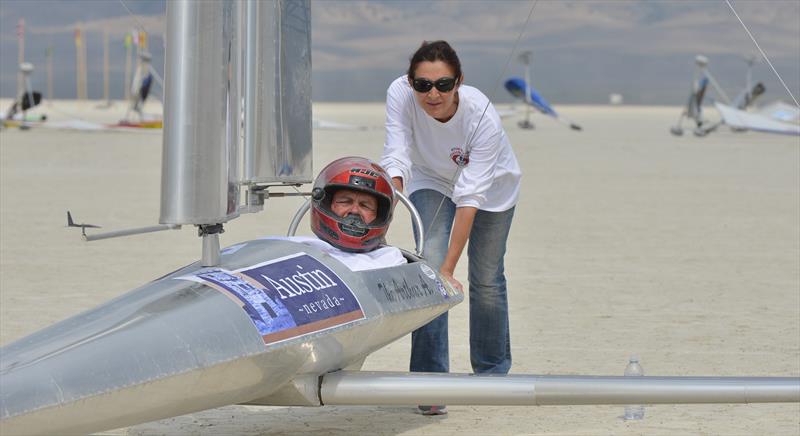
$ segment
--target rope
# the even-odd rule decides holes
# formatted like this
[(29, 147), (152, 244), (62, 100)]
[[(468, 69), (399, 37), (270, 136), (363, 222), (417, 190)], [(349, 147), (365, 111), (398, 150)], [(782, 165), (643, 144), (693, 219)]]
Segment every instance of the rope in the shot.
[(772, 64), (766, 54), (762, 49), (748, 28), (742, 20), (734, 8), (729, 0), (725, 0), (727, 5), (740, 23), (749, 37), (761, 54), (778, 79), (794, 102), (795, 106), (800, 107), (797, 100), (789, 89), (782, 78)]
[[(509, 66), (520, 41), (526, 30), (535, 8), (539, 0), (533, 0), (528, 14), (509, 55), (507, 61), (496, 82), (490, 98), (488, 99), (481, 116), (475, 128), (468, 138), (464, 148), (464, 153), (467, 157), (472, 147), (472, 141), (477, 132), (480, 125), (491, 102), (495, 97), (500, 84)], [(446, 196), (443, 196), (430, 223), (429, 227), (433, 225), (442, 207)], [(450, 183), (454, 188), (456, 179), (460, 176), (463, 167), (459, 165)]]
[(119, 0), (119, 1), (133, 19), (134, 20), (136, 25), (140, 31), (145, 32), (146, 32), (145, 28), (144, 27), (137, 17), (131, 10), (126, 3), (125, 0)]

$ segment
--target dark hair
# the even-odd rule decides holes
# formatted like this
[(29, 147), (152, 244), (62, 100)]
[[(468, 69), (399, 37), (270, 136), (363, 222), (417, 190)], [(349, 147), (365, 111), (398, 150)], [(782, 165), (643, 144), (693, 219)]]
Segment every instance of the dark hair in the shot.
[(410, 59), (410, 65), (407, 74), (412, 81), (415, 77), (415, 70), (418, 64), (424, 61), (434, 62), (438, 60), (448, 64), (454, 71), (456, 79), (460, 79), (462, 74), (460, 61), (454, 49), (444, 40), (440, 40), (430, 42), (424, 41)]

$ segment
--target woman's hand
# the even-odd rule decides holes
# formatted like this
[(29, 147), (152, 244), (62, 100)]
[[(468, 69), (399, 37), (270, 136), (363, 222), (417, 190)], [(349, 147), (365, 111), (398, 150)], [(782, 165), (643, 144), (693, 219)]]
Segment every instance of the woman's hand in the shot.
[(454, 278), (454, 271), (460, 256), (466, 244), (477, 212), (477, 208), (466, 206), (464, 207), (458, 207), (455, 214), (448, 251), (440, 268), (440, 273), (448, 279), (452, 286), (463, 294), (463, 286), (459, 281)]
[[(392, 183), (395, 191), (402, 194), (404, 190), (404, 186), (403, 179), (400, 177), (394, 176), (396, 177), (392, 177)], [(400, 197), (399, 196), (394, 196), (394, 204), (395, 206), (400, 199)]]
[(394, 186), (395, 190), (402, 193), (404, 190), (404, 184), (403, 179), (402, 177), (394, 176), (396, 177), (392, 177), (392, 182)]
[(440, 269), (440, 274), (445, 277), (453, 288), (454, 288), (458, 291), (463, 294), (464, 293), (463, 289), (463, 285), (456, 279), (455, 279), (453, 275), (453, 271), (449, 271), (444, 269)]

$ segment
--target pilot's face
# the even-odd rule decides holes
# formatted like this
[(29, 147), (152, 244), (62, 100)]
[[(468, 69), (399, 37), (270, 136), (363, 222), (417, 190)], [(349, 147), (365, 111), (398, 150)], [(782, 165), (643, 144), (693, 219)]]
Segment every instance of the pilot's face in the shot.
[(378, 204), (377, 200), (373, 195), (354, 190), (346, 189), (340, 189), (334, 193), (331, 204), (331, 209), (338, 217), (343, 217), (349, 214), (358, 214), (367, 225), (376, 218)]

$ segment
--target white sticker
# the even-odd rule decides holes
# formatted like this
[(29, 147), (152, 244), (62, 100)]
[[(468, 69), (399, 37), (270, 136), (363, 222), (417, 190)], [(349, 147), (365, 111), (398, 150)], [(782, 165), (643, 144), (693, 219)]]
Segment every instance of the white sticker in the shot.
[(428, 277), (433, 280), (436, 279), (436, 274), (432, 268), (425, 264), (420, 264), (420, 267), (423, 273)]

